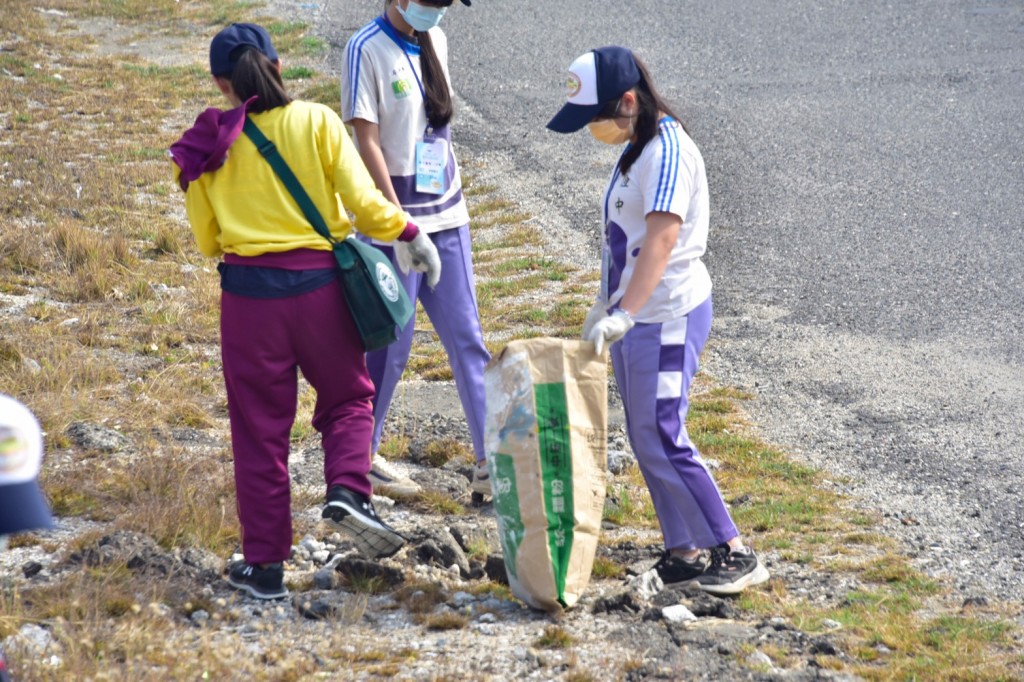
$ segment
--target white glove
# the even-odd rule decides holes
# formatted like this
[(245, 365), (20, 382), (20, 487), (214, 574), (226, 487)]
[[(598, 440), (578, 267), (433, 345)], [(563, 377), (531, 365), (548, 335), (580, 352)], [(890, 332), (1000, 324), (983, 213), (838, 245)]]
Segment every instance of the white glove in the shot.
[(616, 310), (615, 312), (597, 321), (585, 339), (594, 342), (596, 354), (601, 355), (607, 346), (621, 339), (635, 324), (629, 314), (622, 310)]
[(420, 231), (414, 239), (409, 242), (396, 242), (395, 247), (395, 253), (397, 262), (403, 274), (408, 274), (412, 270), (425, 273), (428, 286), (432, 289), (437, 285), (441, 272), (441, 263), (435, 245), (425, 232)]
[(595, 302), (587, 314), (583, 324), (581, 338), (587, 340), (593, 327), (599, 320), (607, 316), (607, 307), (603, 300), (599, 297)]

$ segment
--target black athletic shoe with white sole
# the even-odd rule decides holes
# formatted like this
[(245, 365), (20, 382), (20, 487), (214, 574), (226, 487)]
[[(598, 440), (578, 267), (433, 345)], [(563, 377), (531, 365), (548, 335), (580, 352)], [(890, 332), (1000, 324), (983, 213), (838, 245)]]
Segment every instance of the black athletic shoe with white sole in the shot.
[(259, 599), (279, 599), (287, 597), (289, 593), (283, 584), (283, 567), (281, 563), (269, 564), (264, 568), (239, 561), (230, 567), (227, 578), (228, 583), (234, 588), (248, 592), (252, 596)]
[(392, 556), (405, 544), (405, 540), (399, 533), (379, 519), (369, 498), (342, 486), (335, 486), (329, 489), (322, 517), (334, 526), (349, 535), (361, 553), (372, 558), (382, 558)]
[(678, 555), (673, 555), (669, 551), (665, 551), (662, 556), (653, 567), (665, 585), (676, 585), (683, 586), (694, 583), (705, 571), (708, 566), (703, 557), (699, 555), (693, 559), (686, 559)]
[(769, 579), (769, 573), (750, 548), (731, 549), (726, 543), (712, 549), (710, 562), (707, 568), (696, 580), (697, 587), (706, 592), (716, 595), (736, 595), (750, 586), (762, 583)]

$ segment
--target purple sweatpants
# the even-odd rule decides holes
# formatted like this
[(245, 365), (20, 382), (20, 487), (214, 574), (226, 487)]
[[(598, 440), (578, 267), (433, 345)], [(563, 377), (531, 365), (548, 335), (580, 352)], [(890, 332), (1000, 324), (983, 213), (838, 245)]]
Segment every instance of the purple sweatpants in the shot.
[[(442, 266), (440, 282), (432, 291), (425, 282), (422, 273), (414, 272), (404, 275), (398, 267), (391, 247), (377, 245), (391, 260), (411, 300), (418, 298), (435, 329), (447, 353), (472, 440), (476, 461), (485, 461), (483, 440), (485, 413), (484, 369), (491, 357), (483, 342), (477, 306), (469, 229), (468, 225), (429, 234), (438, 251)], [(374, 427), (370, 451), (377, 452), (385, 419), (397, 385), (404, 371), (411, 351), (415, 319), (411, 319), (395, 342), (384, 348), (367, 354), (367, 366), (376, 391), (374, 402)]]
[(223, 369), (226, 383), (238, 505), (244, 557), (248, 563), (280, 562), (289, 556), (292, 536), (288, 463), (290, 432), (297, 409), (297, 368), (317, 393), (312, 425), (321, 433), (324, 455), (324, 472), (327, 488), (338, 484), (369, 496), (369, 446), (373, 425), (372, 407), (373, 387), (367, 372), (362, 344), (338, 281), (310, 292), (287, 298), (255, 299), (222, 292), (221, 332)]
[(712, 318), (712, 303), (710, 297), (686, 316), (669, 322), (649, 324), (639, 323), (610, 348), (614, 372), (625, 409), (628, 435), (642, 473), (648, 486), (663, 535), (666, 549), (691, 549), (712, 547), (736, 537), (738, 533), (718, 488), (686, 431), (685, 421), (688, 409), (688, 391), (698, 368), (698, 359), (709, 334)]

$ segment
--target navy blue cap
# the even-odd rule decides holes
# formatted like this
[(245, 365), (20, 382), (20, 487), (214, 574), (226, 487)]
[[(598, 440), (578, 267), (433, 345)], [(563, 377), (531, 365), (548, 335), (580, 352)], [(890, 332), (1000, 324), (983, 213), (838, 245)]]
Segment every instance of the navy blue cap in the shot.
[(266, 30), (259, 25), (247, 23), (233, 23), (218, 33), (211, 42), (210, 49), (210, 63), (211, 73), (216, 76), (230, 76), (233, 71), (239, 53), (239, 49), (246, 46), (255, 48), (272, 61), (278, 61), (278, 55)]
[(639, 69), (631, 51), (623, 47), (607, 46), (586, 53), (575, 60), (570, 66), (566, 83), (568, 101), (546, 126), (553, 131), (563, 133), (575, 132), (589, 123), (608, 102), (614, 101), (640, 82), (641, 77)]

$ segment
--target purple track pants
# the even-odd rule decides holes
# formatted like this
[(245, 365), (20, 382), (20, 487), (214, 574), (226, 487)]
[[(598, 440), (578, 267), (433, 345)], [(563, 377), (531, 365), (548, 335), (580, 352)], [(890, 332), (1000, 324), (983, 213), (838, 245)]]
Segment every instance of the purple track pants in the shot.
[(288, 459), (291, 428), (296, 415), (298, 368), (317, 394), (312, 424), (322, 436), (326, 488), (339, 484), (366, 495), (371, 494), (369, 447), (373, 424), (371, 402), (373, 394), (360, 337), (349, 312), (340, 284), (336, 281), (311, 292), (287, 298), (255, 299), (222, 292), (221, 332), (223, 365), (228, 401), (236, 487), (244, 557), (248, 563), (280, 562), (290, 555), (292, 536)]
[(687, 433), (685, 422), (688, 409), (688, 391), (698, 368), (698, 359), (710, 332), (712, 317), (711, 297), (684, 317), (664, 323), (637, 323), (621, 341), (612, 345), (610, 349), (614, 371), (625, 410), (628, 435), (638, 463), (649, 489), (667, 549), (691, 549), (712, 547), (736, 537), (738, 533), (716, 484)]
[[(395, 260), (393, 248), (376, 244), (391, 260), (411, 300), (419, 300), (433, 325), (447, 353), (472, 440), (477, 462), (486, 460), (483, 442), (485, 411), (484, 369), (491, 357), (483, 342), (477, 305), (469, 229), (467, 225), (429, 234), (438, 251), (442, 266), (440, 282), (432, 291), (419, 272), (401, 273)], [(404, 371), (411, 351), (415, 319), (411, 319), (395, 342), (384, 348), (367, 354), (367, 366), (377, 394), (374, 399), (374, 427), (370, 451), (377, 452), (381, 438), (384, 422), (397, 385)]]

